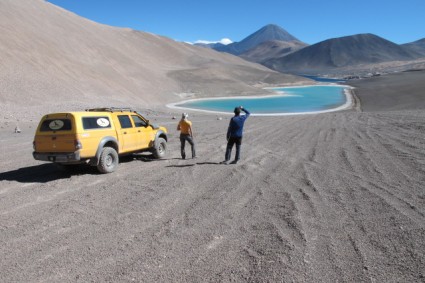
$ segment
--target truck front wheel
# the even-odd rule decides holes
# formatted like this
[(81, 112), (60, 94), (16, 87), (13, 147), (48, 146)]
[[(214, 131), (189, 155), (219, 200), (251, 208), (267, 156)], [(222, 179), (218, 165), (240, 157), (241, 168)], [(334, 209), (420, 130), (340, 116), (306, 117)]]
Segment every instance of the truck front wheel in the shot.
[(100, 155), (99, 162), (97, 166), (98, 171), (102, 173), (110, 173), (116, 170), (117, 166), (118, 166), (119, 160), (118, 154), (114, 148), (108, 147), (104, 147)]
[(165, 139), (163, 138), (158, 138), (158, 139), (155, 144), (153, 151), (153, 154), (156, 159), (159, 159), (165, 157), (167, 149), (167, 143)]

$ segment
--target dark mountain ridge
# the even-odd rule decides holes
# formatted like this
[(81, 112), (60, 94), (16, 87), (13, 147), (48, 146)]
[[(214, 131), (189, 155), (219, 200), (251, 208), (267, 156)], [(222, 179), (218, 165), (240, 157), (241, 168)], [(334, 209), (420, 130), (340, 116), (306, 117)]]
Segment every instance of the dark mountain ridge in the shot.
[(419, 53), (425, 56), (425, 38), (418, 40), (417, 41), (401, 45), (403, 46), (406, 48), (407, 48), (412, 51)]
[(403, 61), (414, 60), (422, 56), (420, 53), (387, 40), (372, 34), (358, 34), (356, 35), (343, 37), (339, 38), (329, 39), (307, 47), (278, 59), (271, 59), (265, 62), (264, 65), (280, 72), (308, 72), (346, 67), (362, 64), (367, 64), (394, 61)]

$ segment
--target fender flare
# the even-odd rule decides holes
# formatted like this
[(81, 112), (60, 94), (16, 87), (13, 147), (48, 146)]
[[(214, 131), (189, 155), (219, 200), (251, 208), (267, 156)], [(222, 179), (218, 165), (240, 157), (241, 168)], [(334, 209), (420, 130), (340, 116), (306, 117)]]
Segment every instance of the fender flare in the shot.
[(107, 136), (107, 137), (102, 138), (98, 146), (95, 157), (91, 160), (90, 159), (90, 164), (93, 165), (98, 165), (100, 156), (102, 152), (103, 149), (107, 143), (110, 143), (114, 146), (112, 146), (119, 154), (119, 144), (116, 138), (111, 136)]

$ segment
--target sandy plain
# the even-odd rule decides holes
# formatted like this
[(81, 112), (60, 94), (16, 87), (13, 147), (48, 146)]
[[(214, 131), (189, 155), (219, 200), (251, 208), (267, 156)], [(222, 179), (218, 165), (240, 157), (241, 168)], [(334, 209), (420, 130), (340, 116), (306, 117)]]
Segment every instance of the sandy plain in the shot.
[[(41, 0), (1, 0), (0, 5), (0, 60), (0, 282), (424, 282), (425, 164), (425, 72), (409, 72), (350, 82), (356, 89), (357, 104), (352, 110), (314, 115), (272, 117), (250, 117), (246, 124), (241, 163), (234, 166), (217, 164), (224, 159), (225, 135), (230, 116), (207, 114), (191, 112), (199, 158), (195, 160), (181, 160), (175, 119), (182, 113), (160, 106), (185, 99), (216, 96), (267, 95), (262, 88), (267, 86), (309, 84), (309, 80), (277, 73), (239, 58), (184, 44), (153, 34), (99, 25)], [(167, 126), (169, 130), (169, 155), (163, 160), (156, 161), (145, 155), (122, 158), (118, 171), (103, 176), (90, 168), (71, 173), (60, 170), (53, 164), (34, 161), (31, 154), (34, 130), (41, 115), (54, 111), (80, 110), (88, 107), (136, 105), (153, 122)], [(18, 124), (22, 133), (13, 133)]]
[(1, 149), (0, 162), (0, 282), (424, 282), (425, 250), (425, 149), (424, 72), (410, 72), (352, 82), (361, 107), (339, 112), (312, 115), (271, 117), (251, 117), (246, 121), (241, 163), (234, 165), (220, 165), (225, 152), (225, 134), (230, 116), (218, 120), (216, 115), (191, 113), (199, 158), (194, 160), (180, 160), (178, 133), (175, 129), (177, 121), (170, 118), (181, 114), (173, 110), (145, 111), (151, 120), (169, 127), (169, 152), (167, 158), (157, 161), (144, 154), (123, 158), (116, 173), (102, 175), (89, 168), (73, 173), (62, 171), (52, 164), (32, 160), (32, 142), (36, 121), (21, 121), (22, 134), (13, 133), (14, 123), (3, 121), (0, 130)]

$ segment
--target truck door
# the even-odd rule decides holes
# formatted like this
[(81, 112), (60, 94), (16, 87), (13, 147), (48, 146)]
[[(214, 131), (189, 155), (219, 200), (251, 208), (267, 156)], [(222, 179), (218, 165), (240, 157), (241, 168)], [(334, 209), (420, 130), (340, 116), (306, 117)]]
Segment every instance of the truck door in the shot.
[(136, 129), (133, 125), (129, 116), (127, 115), (118, 115), (118, 119), (120, 123), (120, 127), (119, 131), (120, 137), (120, 144), (121, 152), (129, 152), (137, 150), (138, 146), (138, 129)]
[(153, 139), (153, 130), (143, 118), (137, 115), (131, 115), (132, 119), (138, 134), (138, 140), (139, 146), (138, 144), (139, 149), (144, 149), (148, 148), (150, 143)]

